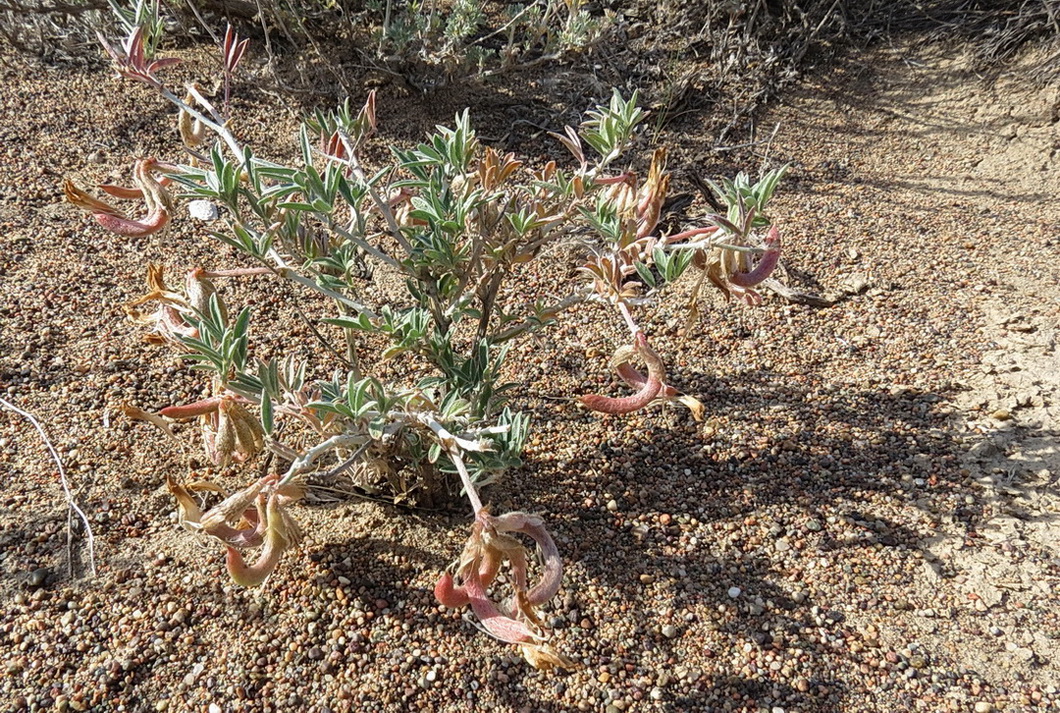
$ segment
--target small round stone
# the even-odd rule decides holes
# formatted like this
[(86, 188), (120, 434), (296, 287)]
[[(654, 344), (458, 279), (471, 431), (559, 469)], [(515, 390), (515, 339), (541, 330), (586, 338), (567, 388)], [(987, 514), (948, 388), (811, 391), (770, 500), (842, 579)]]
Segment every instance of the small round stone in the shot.
[(38, 568), (31, 572), (28, 579), (28, 583), (31, 588), (39, 588), (44, 586), (50, 573), (48, 569), (44, 568)]

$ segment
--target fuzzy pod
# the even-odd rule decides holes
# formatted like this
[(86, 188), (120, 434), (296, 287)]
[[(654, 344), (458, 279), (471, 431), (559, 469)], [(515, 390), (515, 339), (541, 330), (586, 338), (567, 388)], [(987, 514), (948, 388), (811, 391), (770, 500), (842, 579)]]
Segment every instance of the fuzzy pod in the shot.
[(481, 580), (477, 571), (473, 571), (464, 585), (473, 611), (488, 633), (501, 640), (510, 643), (535, 643), (538, 637), (528, 628), (526, 624), (501, 613), (496, 604), (487, 597)]
[[(632, 388), (641, 389), (649, 378), (628, 363), (624, 362), (616, 366), (616, 371), (622, 380)], [(681, 393), (675, 388), (664, 383), (658, 395), (667, 398), (677, 398)]]
[(662, 381), (665, 376), (665, 368), (661, 359), (647, 344), (646, 336), (639, 331), (636, 338), (636, 349), (648, 366), (648, 376), (639, 392), (628, 397), (616, 398), (597, 395), (588, 395), (579, 397), (579, 401), (584, 405), (593, 410), (611, 414), (623, 414), (635, 412), (650, 403), (659, 393), (662, 388)]
[[(109, 195), (116, 198), (130, 200), (144, 198), (144, 191), (140, 188), (133, 188), (112, 184), (98, 184), (98, 188)], [(156, 180), (160, 186), (168, 186), (172, 181), (167, 177), (162, 177)]]
[(227, 415), (235, 430), (236, 438), (236, 451), (244, 459), (256, 455), (264, 445), (264, 432), (259, 422), (241, 405), (234, 401), (226, 400), (222, 403), (221, 410), (227, 410)]
[(94, 217), (99, 225), (110, 232), (125, 237), (144, 237), (152, 235), (163, 229), (168, 223), (170, 215), (166, 209), (156, 209), (145, 219), (140, 221), (123, 218), (104, 213), (95, 213)]
[(562, 560), (555, 542), (545, 527), (543, 521), (540, 517), (521, 512), (512, 512), (492, 519), (495, 527), (501, 531), (520, 532), (532, 538), (538, 546), (543, 566), (542, 578), (527, 592), (527, 598), (530, 604), (538, 606), (550, 600), (557, 594), (562, 582), (563, 573)]
[(257, 586), (263, 583), (276, 568), (285, 551), (297, 544), (299, 537), (296, 524), (283, 512), (277, 494), (271, 494), (266, 509), (266, 527), (263, 547), (258, 557), (253, 564), (247, 564), (238, 550), (231, 546), (227, 546), (226, 567), (234, 582), (245, 587)]
[(201, 268), (194, 268), (188, 272), (185, 283), (185, 287), (188, 303), (201, 314), (208, 314), (210, 298), (216, 295), (218, 307), (221, 314), (223, 324), (227, 325), (228, 319), (227, 310), (224, 302), (218, 293), (212, 281), (204, 275), (206, 271)]
[[(178, 132), (185, 147), (192, 149), (198, 148), (204, 143), (206, 136), (206, 127), (202, 122), (196, 119), (185, 109), (181, 107), (178, 117)], [(190, 92), (185, 95), (184, 102), (190, 106), (195, 100), (195, 95)]]
[(729, 278), (730, 283), (739, 287), (749, 288), (759, 284), (770, 276), (778, 264), (781, 251), (780, 236), (776, 227), (772, 227), (769, 232), (765, 241), (766, 251), (761, 255), (757, 264), (753, 269), (747, 272), (734, 271)]
[(219, 408), (222, 398), (219, 396), (214, 396), (193, 403), (175, 406), (165, 407), (159, 411), (159, 415), (173, 419), (185, 419), (208, 414), (216, 412)]
[(213, 460), (216, 465), (226, 466), (230, 463), (236, 451), (237, 439), (236, 429), (222, 400), (222, 405), (219, 411), (215, 439)]

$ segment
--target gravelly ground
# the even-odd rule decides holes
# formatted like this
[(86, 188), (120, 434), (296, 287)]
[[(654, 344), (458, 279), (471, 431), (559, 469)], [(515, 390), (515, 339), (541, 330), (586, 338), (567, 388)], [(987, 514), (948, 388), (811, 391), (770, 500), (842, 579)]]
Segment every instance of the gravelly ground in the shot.
[[(988, 86), (963, 69), (957, 53), (905, 47), (846, 60), (811, 77), (762, 118), (776, 138), (753, 149), (794, 165), (774, 211), (787, 240), (789, 281), (839, 299), (819, 310), (772, 299), (758, 309), (728, 306), (709, 294), (701, 325), (686, 334), (680, 297), (641, 314), (678, 385), (707, 404), (707, 420), (697, 425), (685, 411), (654, 409), (628, 418), (598, 417), (542, 395), (614, 389), (604, 358), (621, 339), (609, 314), (591, 310), (565, 318), (547, 342), (526, 345), (512, 365), (527, 381), (517, 401), (533, 411), (536, 426), (525, 466), (485, 493), (491, 503), (545, 512), (568, 566), (558, 605), (549, 614), (557, 648), (583, 665), (573, 673), (544, 675), (432, 600), (433, 579), (459, 549), (467, 531), (463, 512), (408, 512), (363, 501), (300, 510), (310, 536), (262, 588), (244, 591), (228, 583), (219, 552), (176, 529), (163, 475), (186, 475), (184, 461), (157, 434), (118, 415), (123, 400), (151, 410), (198, 396), (203, 386), (167, 353), (143, 346), (120, 306), (139, 294), (145, 262), (223, 267), (228, 253), (198, 239), (189, 220), (168, 234), (171, 241), (109, 239), (60, 201), (60, 178), (102, 179), (132, 156), (170, 152), (169, 117), (139, 90), (124, 91), (107, 74), (43, 71), (7, 64), (0, 133), (0, 380), (6, 398), (39, 415), (57, 446), (95, 528), (99, 578), (66, 577), (66, 514), (56, 476), (29, 424), (5, 412), (0, 421), (0, 603), (0, 708), (7, 710), (544, 710), (925, 711), (1060, 710), (1057, 406), (1058, 223), (1057, 91), (1009, 75)], [(380, 121), (403, 139), (448, 116), (464, 97), (486, 116), (481, 133), (500, 136), (512, 100), (469, 94), (423, 105), (410, 98), (380, 101)], [(719, 165), (705, 128), (692, 117), (662, 137), (677, 144), (675, 168)], [(247, 105), (246, 136), (286, 135), (294, 124), (269, 114), (264, 99)], [(232, 291), (267, 315), (283, 306), (261, 285)], [(278, 155), (291, 147), (269, 136)]]

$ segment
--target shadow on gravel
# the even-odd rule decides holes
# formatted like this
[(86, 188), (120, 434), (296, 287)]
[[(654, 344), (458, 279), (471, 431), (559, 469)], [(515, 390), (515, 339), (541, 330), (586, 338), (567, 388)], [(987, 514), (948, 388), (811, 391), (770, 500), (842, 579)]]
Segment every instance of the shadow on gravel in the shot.
[[(904, 593), (922, 567), (923, 545), (943, 522), (974, 537), (990, 503), (965, 467), (968, 442), (955, 429), (953, 416), (938, 407), (953, 394), (924, 392), (902, 387), (874, 390), (828, 383), (802, 388), (782, 373), (757, 370), (703, 381), (692, 393), (709, 406), (707, 424), (694, 425), (686, 412), (654, 408), (643, 431), (632, 434), (626, 421), (604, 417), (570, 460), (557, 462), (548, 453), (523, 467), (537, 479), (535, 508), (555, 514), (552, 526), (569, 567), (560, 623), (565, 649), (585, 652), (594, 667), (615, 663), (632, 672), (659, 672), (660, 663), (718, 657), (717, 670), (731, 672), (734, 681), (700, 679), (687, 700), (666, 702), (671, 711), (704, 708), (739, 693), (766, 707), (798, 701), (800, 710), (830, 710), (848, 695), (838, 672), (863, 666), (865, 659), (846, 646), (862, 636), (851, 632), (837, 606), (884, 613), (912, 608)], [(594, 601), (601, 596), (624, 603), (631, 615), (622, 642), (595, 639), (591, 620)], [(806, 688), (795, 691), (769, 679), (766, 653), (802, 650), (813, 669), (802, 669)], [(758, 675), (735, 684), (744, 664)], [(552, 420), (548, 428), (564, 429), (561, 418)], [(739, 664), (729, 661), (734, 652), (744, 652)], [(646, 697), (653, 685), (639, 687)]]

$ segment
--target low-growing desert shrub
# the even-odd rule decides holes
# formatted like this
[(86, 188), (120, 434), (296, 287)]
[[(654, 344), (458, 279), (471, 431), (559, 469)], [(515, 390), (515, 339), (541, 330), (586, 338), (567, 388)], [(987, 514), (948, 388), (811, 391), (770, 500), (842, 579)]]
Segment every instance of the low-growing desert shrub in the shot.
[[(668, 297), (667, 286), (686, 275), (693, 275), (692, 319), (699, 286), (709, 282), (731, 300), (754, 305), (762, 300), (756, 290), (777, 265), (781, 236), (764, 212), (784, 171), (772, 171), (753, 183), (745, 174), (714, 187), (726, 213), (706, 216), (701, 225), (664, 234), (659, 221), (670, 185), (665, 149), (655, 149), (644, 178), (629, 170), (627, 156), (645, 112), (616, 90), (608, 104), (591, 109), (582, 123), (554, 135), (571, 156), (569, 168), (553, 160), (535, 167), (479, 142), (466, 111), (413, 148), (392, 148), (392, 160), (370, 171), (364, 163), (364, 147), (378, 129), (374, 93), (356, 110), (348, 103), (305, 119), (298, 136), (300, 155), (292, 165), (263, 159), (229, 128), (225, 107), (193, 83), (177, 92), (160, 75), (177, 60), (147, 54), (139, 26), (119, 46), (106, 45), (120, 75), (147, 85), (179, 109), (178, 127), (189, 164), (146, 158), (134, 162), (131, 187), (99, 186), (110, 197), (144, 202), (143, 217), (135, 217), (67, 181), (68, 200), (91, 213), (101, 227), (127, 237), (160, 234), (174, 221), (177, 202), (195, 199), (221, 208), (226, 228), (211, 235), (243, 256), (244, 264), (220, 269), (191, 268), (179, 284), (168, 280), (160, 266), (147, 266), (149, 292), (126, 307), (131, 318), (149, 328), (149, 341), (173, 347), (210, 381), (210, 397), (148, 413), (129, 405), (127, 413), (170, 432), (169, 421), (197, 419), (205, 454), (217, 466), (247, 463), (266, 450), (281, 466), (229, 495), (214, 483), (168, 481), (185, 527), (224, 546), (228, 571), (239, 585), (261, 585), (302, 536), (291, 506), (305, 495), (308, 480), (354, 473), (357, 484), (397, 500), (441, 497), (461, 490), (471, 505), (471, 533), (463, 552), (437, 582), (436, 597), (448, 607), (470, 606), (489, 634), (517, 645), (536, 667), (564, 666), (568, 660), (548, 646), (539, 608), (556, 595), (562, 580), (562, 559), (542, 517), (523, 512), (491, 513), (480, 499), (479, 488), (519, 461), (529, 426), (527, 414), (513, 410), (504, 365), (510, 345), (549, 328), (560, 314), (590, 302), (608, 304), (629, 335), (611, 365), (635, 393), (627, 396), (584, 394), (577, 401), (596, 412), (621, 415), (670, 401), (683, 403), (699, 419), (703, 406), (668, 383), (665, 362), (637, 317), (641, 304)], [(312, 327), (333, 362), (322, 367), (290, 353), (272, 358), (253, 357), (252, 334), (276, 337), (277, 324), (258, 324), (247, 305), (238, 309), (222, 296), (218, 281), (264, 274), (325, 304), (329, 314)], [(518, 286), (527, 268), (544, 269), (542, 255), (560, 245), (578, 245), (580, 279), (571, 284), (568, 269), (555, 276), (552, 294), (532, 301)], [(230, 30), (225, 41), (222, 80), (234, 73), (246, 47)], [(507, 562), (512, 594), (502, 602), (490, 597), (490, 588)], [(408, 383), (380, 379), (380, 364), (401, 358)], [(540, 563), (536, 569), (518, 533), (534, 540)], [(221, 500), (208, 508), (200, 496), (218, 491)], [(390, 290), (369, 289), (382, 280)]]

